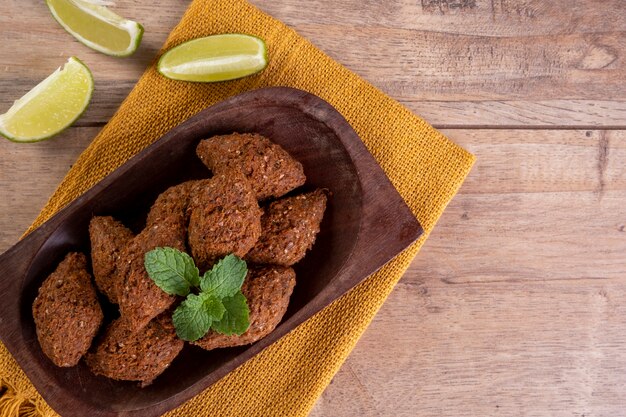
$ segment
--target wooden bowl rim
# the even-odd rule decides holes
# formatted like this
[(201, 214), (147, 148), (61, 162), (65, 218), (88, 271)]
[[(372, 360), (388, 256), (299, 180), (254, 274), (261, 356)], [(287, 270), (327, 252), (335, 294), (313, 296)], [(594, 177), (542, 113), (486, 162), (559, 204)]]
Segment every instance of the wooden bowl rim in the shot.
[[(231, 108), (264, 102), (272, 106), (293, 108), (325, 124), (337, 137), (352, 160), (358, 174), (365, 213), (361, 219), (357, 239), (348, 258), (337, 274), (337, 279), (329, 284), (307, 304), (278, 326), (271, 334), (189, 387), (169, 397), (164, 398), (147, 407), (118, 411), (95, 409), (88, 403), (78, 401), (71, 407), (48, 392), (50, 387), (28, 364), (29, 357), (21, 348), (27, 342), (20, 337), (20, 329), (9, 319), (15, 315), (18, 302), (0, 303), (0, 338), (46, 401), (58, 412), (65, 415), (83, 415), (89, 412), (93, 417), (128, 415), (140, 412), (145, 416), (156, 416), (176, 407), (199, 393), (248, 360), (335, 300), (383, 266), (396, 255), (420, 237), (424, 230), (356, 133), (340, 113), (324, 100), (305, 91), (286, 87), (268, 87), (239, 94), (207, 108), (171, 130), (123, 164), (36, 229), (0, 256), (0, 292), (6, 300), (13, 294), (19, 294), (13, 299), (19, 299), (24, 280), (33, 260), (47, 240), (65, 221), (70, 220), (75, 211), (103, 189), (122, 176), (133, 166), (149, 156), (158, 147), (165, 146), (179, 131), (208, 123), (210, 119)], [(375, 183), (377, 187), (368, 186)]]

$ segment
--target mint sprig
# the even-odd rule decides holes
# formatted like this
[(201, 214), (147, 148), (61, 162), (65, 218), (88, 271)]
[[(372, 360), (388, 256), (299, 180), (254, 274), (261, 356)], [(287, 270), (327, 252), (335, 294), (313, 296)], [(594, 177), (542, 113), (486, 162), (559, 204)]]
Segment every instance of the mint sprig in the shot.
[(189, 255), (174, 248), (165, 247), (155, 249), (146, 253), (144, 265), (148, 274), (158, 287), (169, 294), (187, 297), (173, 313), (172, 318), (178, 337), (187, 341), (194, 341), (203, 337), (211, 330), (227, 335), (242, 335), (249, 327), (249, 310), (245, 296), (240, 291), (247, 272), (246, 262), (232, 254), (217, 262), (213, 268), (200, 277), (198, 269)]
[(239, 291), (232, 296), (226, 297), (221, 300), (225, 310), (221, 319), (212, 323), (211, 328), (217, 332), (227, 335), (241, 335), (249, 328), (249, 310), (247, 306), (247, 300), (241, 291)]
[(162, 248), (157, 248), (146, 253), (144, 260), (145, 269), (150, 277), (160, 289), (171, 295), (187, 296), (190, 292), (191, 287), (197, 287), (200, 281), (199, 272), (190, 255), (173, 248), (166, 247)]
[(211, 294), (201, 293), (199, 295), (189, 294), (185, 300), (180, 304), (174, 312), (172, 318), (177, 334), (181, 339), (189, 341), (194, 341), (199, 339), (205, 335), (209, 330), (214, 321), (219, 321), (223, 316), (226, 310), (222, 302)]
[(233, 296), (240, 290), (247, 273), (247, 267), (246, 262), (234, 255), (230, 254), (216, 263), (211, 270), (207, 271), (200, 280), (200, 287), (203, 292), (209, 292), (220, 298)]

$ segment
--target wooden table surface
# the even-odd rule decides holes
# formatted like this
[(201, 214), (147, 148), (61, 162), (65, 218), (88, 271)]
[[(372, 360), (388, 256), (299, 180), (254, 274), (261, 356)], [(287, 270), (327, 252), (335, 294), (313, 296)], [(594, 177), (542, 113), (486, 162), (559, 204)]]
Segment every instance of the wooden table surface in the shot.
[[(325, 416), (626, 416), (626, 10), (623, 0), (340, 0), (251, 0), (262, 9), (287, 23), (343, 64), (410, 108), (478, 157), (477, 164), (409, 270), (310, 415)], [(29, 225), (75, 159), (121, 103), (189, 3), (184, 0), (117, 0), (117, 12), (142, 22), (147, 30), (141, 49), (134, 57), (122, 60), (103, 56), (77, 43), (55, 23), (41, 0), (2, 0), (0, 10), (0, 113), (71, 55), (77, 55), (93, 69), (97, 87), (90, 110), (70, 129), (54, 140), (25, 146), (0, 140), (0, 251), (9, 248)]]

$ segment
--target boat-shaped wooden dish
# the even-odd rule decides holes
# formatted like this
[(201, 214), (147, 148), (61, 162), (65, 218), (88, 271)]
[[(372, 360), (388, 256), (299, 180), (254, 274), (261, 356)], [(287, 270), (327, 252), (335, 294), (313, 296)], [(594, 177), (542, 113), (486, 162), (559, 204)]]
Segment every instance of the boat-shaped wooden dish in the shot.
[[(208, 108), (172, 130), (112, 173), (14, 246), (0, 257), (0, 338), (49, 405), (63, 416), (156, 416), (179, 405), (217, 381), (339, 297), (378, 269), (418, 238), (422, 232), (420, 225), (352, 128), (332, 106), (319, 98), (303, 91), (287, 88), (267, 88), (241, 94)], [(140, 388), (137, 383), (116, 381), (93, 375), (83, 363), (71, 368), (57, 368), (43, 355), (36, 338), (31, 306), (41, 283), (69, 251), (81, 251), (89, 255), (88, 224), (93, 215), (113, 215), (138, 231), (155, 197), (169, 186), (186, 180), (211, 176), (195, 155), (196, 144), (203, 138), (234, 132), (256, 132), (271, 138), (302, 163), (308, 180), (304, 189), (320, 187), (329, 189), (332, 193), (316, 244), (303, 261), (296, 265), (297, 284), (287, 312), (282, 322), (269, 336), (250, 346), (205, 351), (188, 345), (170, 367), (147, 388)]]

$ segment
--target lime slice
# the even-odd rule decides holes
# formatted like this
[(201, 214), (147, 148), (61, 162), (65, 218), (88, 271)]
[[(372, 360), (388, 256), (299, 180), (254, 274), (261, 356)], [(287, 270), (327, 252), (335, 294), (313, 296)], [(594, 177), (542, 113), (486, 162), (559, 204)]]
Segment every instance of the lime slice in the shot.
[(71, 57), (63, 68), (59, 68), (25, 95), (16, 101), (7, 113), (0, 115), (0, 134), (15, 142), (34, 142), (46, 139), (57, 134), (72, 124), (82, 114), (89, 104), (94, 86), (92, 75), (88, 68), (77, 58)]
[(64, 28), (79, 41), (89, 47), (104, 54), (121, 57), (133, 54), (139, 46), (144, 31), (142, 26), (136, 22), (125, 19), (93, 0), (45, 0), (53, 16), (59, 23)]
[(158, 71), (166, 77), (177, 80), (200, 82), (214, 82), (231, 80), (247, 76), (263, 70), (267, 65), (267, 49), (264, 41), (257, 37), (241, 34), (222, 34), (191, 40), (169, 50), (161, 57), (158, 63)]

